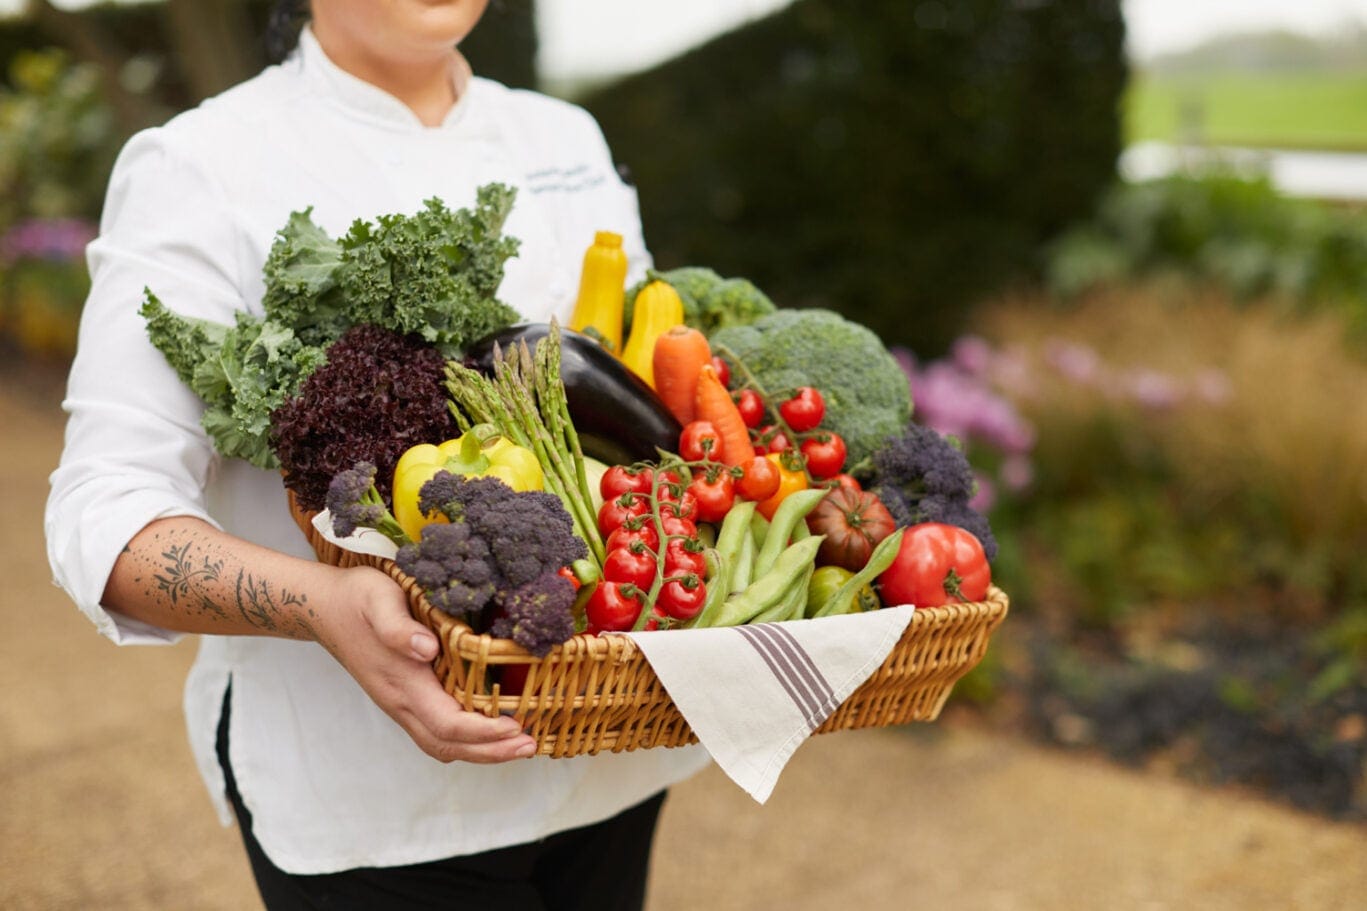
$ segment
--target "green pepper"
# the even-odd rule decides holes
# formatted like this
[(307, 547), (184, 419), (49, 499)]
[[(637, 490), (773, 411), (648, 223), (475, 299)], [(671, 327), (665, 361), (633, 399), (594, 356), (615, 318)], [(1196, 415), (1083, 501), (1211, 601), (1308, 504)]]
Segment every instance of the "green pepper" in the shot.
[(445, 520), (438, 515), (423, 515), (417, 506), (422, 486), (442, 470), (468, 477), (496, 477), (516, 491), (543, 490), (543, 471), (535, 454), (500, 435), (489, 425), (477, 425), (458, 438), (437, 445), (424, 443), (411, 447), (400, 456), (395, 468), (393, 490), (393, 513), (401, 528), (414, 540), (418, 540), (423, 526)]
[[(829, 565), (816, 568), (809, 585), (805, 616), (811, 618), (834, 596), (849, 579), (853, 578), (854, 573), (840, 566)], [(846, 597), (831, 610), (832, 614), (860, 613), (881, 608), (881, 602), (869, 583), (856, 590), (851, 590)]]

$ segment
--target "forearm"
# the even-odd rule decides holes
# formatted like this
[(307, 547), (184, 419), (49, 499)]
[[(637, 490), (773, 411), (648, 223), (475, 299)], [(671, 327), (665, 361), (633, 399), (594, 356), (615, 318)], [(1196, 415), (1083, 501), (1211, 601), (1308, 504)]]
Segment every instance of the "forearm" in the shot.
[(273, 551), (229, 534), (195, 518), (179, 517), (153, 521), (131, 540), (118, 557), (105, 589), (103, 605), (119, 613), (169, 630), (224, 635), (262, 635), (307, 640), (318, 640), (317, 611), (338, 589), (344, 570)]

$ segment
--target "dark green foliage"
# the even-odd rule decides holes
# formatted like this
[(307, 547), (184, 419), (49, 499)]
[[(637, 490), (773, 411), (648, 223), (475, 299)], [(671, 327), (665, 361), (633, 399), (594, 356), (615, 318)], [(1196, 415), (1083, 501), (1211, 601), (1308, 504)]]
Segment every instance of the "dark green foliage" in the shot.
[(968, 304), (1037, 268), (1039, 244), (1069, 224), (1090, 214), (1097, 194), (1112, 181), (1120, 142), (1118, 103), (1126, 79), (1121, 12), (1117, 0), (1058, 0), (1030, 3), (984, 0), (859, 4), (801, 0), (789, 9), (586, 99), (620, 161), (635, 173), (648, 241), (661, 269), (699, 263), (752, 280), (782, 306), (825, 306), (872, 327), (887, 340), (932, 355), (962, 329)]
[(531, 0), (492, 0), (477, 27), (459, 46), (476, 75), (493, 79), (515, 88), (535, 88), (537, 83), (535, 62), (538, 46), (535, 18), (535, 3)]
[(1064, 234), (1052, 249), (1047, 272), (1051, 289), (1066, 297), (1104, 284), (1169, 277), (1210, 283), (1227, 290), (1239, 301), (1274, 295), (1303, 307), (1326, 306), (1343, 309), (1360, 338), (1367, 337), (1367, 218), (1360, 212), (1281, 195), (1267, 178), (1217, 170), (1203, 175), (1179, 176), (1137, 184), (1117, 184), (1106, 194), (1094, 217)]

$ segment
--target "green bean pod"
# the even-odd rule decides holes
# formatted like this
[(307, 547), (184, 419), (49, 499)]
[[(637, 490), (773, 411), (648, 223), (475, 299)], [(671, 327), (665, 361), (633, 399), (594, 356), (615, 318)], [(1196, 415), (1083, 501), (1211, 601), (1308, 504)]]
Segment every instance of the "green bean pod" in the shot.
[(769, 527), (762, 546), (756, 555), (755, 570), (756, 575), (763, 575), (773, 566), (778, 556), (790, 543), (790, 537), (796, 524), (802, 521), (829, 492), (823, 487), (793, 491), (780, 502), (769, 523)]
[(728, 596), (728, 568), (726, 556), (718, 548), (708, 548), (703, 551), (706, 566), (705, 575), (707, 592), (703, 608), (698, 615), (683, 625), (686, 628), (702, 628), (712, 625), (711, 620), (717, 615)]
[(802, 573), (777, 604), (752, 619), (749, 623), (778, 622), (796, 619), (802, 619), (811, 579), (816, 566), (812, 562)]
[(815, 556), (825, 536), (814, 535), (788, 547), (779, 557), (768, 572), (760, 576), (743, 591), (727, 599), (712, 625), (719, 626), (731, 626), (743, 624), (782, 602), (794, 586), (804, 585), (804, 575), (814, 564)]
[(843, 583), (814, 614), (813, 618), (833, 615), (837, 613), (839, 607), (861, 588), (874, 580), (891, 566), (899, 551), (904, 529), (897, 529), (875, 547), (864, 567)]

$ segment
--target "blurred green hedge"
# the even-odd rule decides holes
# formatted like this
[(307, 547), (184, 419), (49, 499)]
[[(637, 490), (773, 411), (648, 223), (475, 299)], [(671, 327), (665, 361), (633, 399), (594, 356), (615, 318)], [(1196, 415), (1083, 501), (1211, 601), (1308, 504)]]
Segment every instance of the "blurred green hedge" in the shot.
[(713, 41), (657, 68), (601, 90), (582, 100), (598, 118), (619, 162), (630, 169), (638, 186), (648, 241), (661, 268), (696, 263), (752, 279), (785, 306), (829, 306), (922, 353), (936, 353), (964, 328), (968, 306), (1018, 279), (1038, 277), (1042, 244), (1067, 226), (1090, 215), (1100, 193), (1112, 182), (1121, 141), (1119, 102), (1127, 78), (1122, 17), (1118, 0), (976, 0), (862, 4), (801, 0), (783, 11)]

